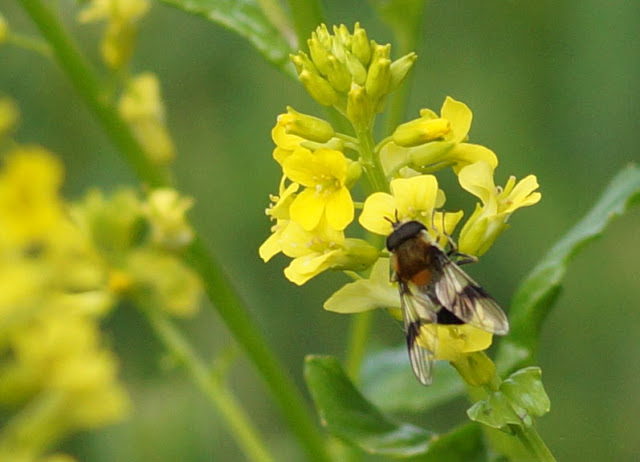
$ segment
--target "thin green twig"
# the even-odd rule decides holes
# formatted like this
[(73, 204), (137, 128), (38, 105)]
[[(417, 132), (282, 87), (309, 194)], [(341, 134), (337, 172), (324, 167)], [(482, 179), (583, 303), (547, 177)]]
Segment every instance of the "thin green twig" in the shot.
[(186, 369), (195, 383), (204, 393), (212, 404), (220, 413), (231, 427), (231, 433), (249, 460), (259, 462), (270, 462), (274, 460), (268, 451), (259, 434), (242, 408), (232, 393), (225, 385), (222, 379), (212, 375), (205, 363), (197, 354), (182, 334), (164, 314), (154, 309), (143, 309), (145, 314), (152, 328), (165, 347)]

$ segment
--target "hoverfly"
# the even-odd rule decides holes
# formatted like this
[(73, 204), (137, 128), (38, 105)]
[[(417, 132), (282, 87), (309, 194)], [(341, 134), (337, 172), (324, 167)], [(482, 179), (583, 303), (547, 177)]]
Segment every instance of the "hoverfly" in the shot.
[[(457, 265), (472, 262), (475, 258), (458, 253), (453, 246), (449, 252), (445, 252), (429, 233), (425, 225), (418, 221), (406, 221), (400, 222), (396, 220), (393, 224), (393, 232), (386, 238), (386, 246), (390, 253), (393, 272), (392, 280), (398, 282), (407, 345), (411, 366), (418, 380), (425, 385), (431, 385), (433, 372), (434, 353), (420, 345), (418, 340), (422, 326), (426, 324), (460, 325), (468, 324), (493, 334), (504, 335), (508, 333), (509, 327), (508, 319), (497, 303), (488, 293)], [(451, 257), (466, 257), (454, 263)]]

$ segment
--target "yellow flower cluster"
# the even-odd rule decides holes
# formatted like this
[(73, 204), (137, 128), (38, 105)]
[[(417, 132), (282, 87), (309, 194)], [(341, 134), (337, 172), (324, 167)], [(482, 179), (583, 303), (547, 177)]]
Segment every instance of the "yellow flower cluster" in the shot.
[[(0, 170), (0, 408), (3, 415), (0, 433), (0, 460), (42, 461), (47, 460), (67, 460), (64, 455), (45, 456), (54, 444), (71, 433), (112, 423), (121, 419), (129, 412), (130, 404), (126, 391), (117, 379), (117, 357), (103, 345), (100, 330), (101, 319), (125, 296), (154, 309), (161, 309), (175, 315), (187, 315), (196, 311), (202, 290), (198, 277), (166, 249), (175, 249), (190, 243), (192, 232), (184, 216), (192, 201), (171, 190), (153, 190), (145, 201), (132, 192), (124, 191), (107, 200), (98, 192), (90, 193), (82, 203), (71, 206), (61, 198), (59, 190), (63, 182), (63, 168), (57, 158), (41, 147), (4, 143), (0, 132), (0, 143), (9, 147)], [(0, 100), (0, 120), (16, 120), (16, 111), (13, 105)], [(7, 125), (5, 134), (12, 130)]]
[[(352, 34), (343, 26), (335, 27), (331, 35), (323, 24), (313, 34), (308, 42), (310, 55), (301, 52), (292, 57), (301, 81), (315, 101), (337, 108), (350, 122), (355, 136), (339, 132), (327, 121), (289, 109), (278, 118), (271, 135), (276, 146), (272, 155), (284, 171), (278, 195), (270, 197), (272, 202), (266, 213), (273, 221), (272, 234), (260, 248), (260, 256), (267, 261), (280, 252), (294, 260), (285, 270), (286, 278), (300, 285), (327, 269), (356, 271), (373, 267), (387, 252), (365, 241), (345, 237), (345, 231), (356, 217), (352, 189), (362, 176), (366, 181), (362, 189), (367, 192), (358, 221), (365, 230), (384, 236), (393, 233), (392, 223), (413, 220), (421, 221), (435, 240), (444, 248), (463, 217), (463, 211), (444, 211), (445, 196), (434, 173), (451, 166), (461, 187), (480, 200), (459, 234), (459, 251), (476, 257), (485, 253), (506, 227), (509, 218), (516, 209), (537, 203), (541, 198), (536, 177), (531, 174), (519, 182), (512, 176), (504, 187), (497, 187), (493, 181), (499, 158), (489, 148), (467, 142), (473, 114), (465, 104), (447, 96), (438, 114), (430, 109), (421, 109), (420, 117), (400, 125), (376, 146), (372, 131), (375, 114), (383, 109), (386, 96), (403, 80), (417, 57), (412, 53), (392, 62), (389, 45), (380, 45), (368, 39), (365, 31), (357, 23)], [(426, 324), (420, 335), (421, 344), (441, 358), (452, 360), (466, 354), (486, 349), (491, 344), (491, 334), (469, 326), (441, 326)], [(348, 284), (331, 297), (325, 307), (338, 312), (358, 312), (379, 307), (397, 310), (400, 306), (399, 296), (390, 296), (389, 284), (380, 280), (380, 272), (374, 269), (369, 278)]]

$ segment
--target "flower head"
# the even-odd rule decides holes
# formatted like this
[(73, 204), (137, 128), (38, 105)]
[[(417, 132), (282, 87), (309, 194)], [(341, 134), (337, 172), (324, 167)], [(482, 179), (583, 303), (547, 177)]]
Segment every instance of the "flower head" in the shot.
[(372, 265), (378, 257), (379, 251), (362, 239), (345, 238), (343, 233), (328, 226), (323, 222), (312, 232), (307, 231), (295, 222), (289, 222), (282, 232), (282, 252), (293, 259), (289, 266), (285, 269), (284, 274), (288, 279), (296, 284), (301, 285), (327, 269), (354, 270), (362, 270)]
[(504, 188), (495, 187), (493, 176), (493, 168), (487, 163), (481, 161), (463, 168), (460, 172), (458, 178), (461, 186), (481, 200), (482, 205), (477, 204), (475, 211), (465, 224), (460, 233), (459, 244), (460, 251), (472, 255), (481, 255), (486, 252), (501, 232), (508, 226), (507, 222), (512, 213), (519, 208), (536, 204), (541, 198), (541, 193), (534, 191), (539, 187), (535, 175), (530, 175), (517, 183), (515, 177), (511, 176)]
[[(390, 45), (380, 45), (368, 38), (365, 30), (357, 22), (352, 33), (343, 25), (334, 27), (332, 34), (323, 23), (313, 32), (308, 44), (310, 55), (302, 52), (292, 56), (299, 78), (311, 96), (322, 105), (335, 107), (344, 114), (367, 113), (357, 122), (365, 125), (371, 121), (375, 112), (381, 112), (387, 95), (401, 84), (416, 59), (415, 53), (410, 53), (395, 61), (390, 60)], [(361, 98), (351, 98), (353, 91), (363, 94)], [(355, 103), (362, 106), (358, 109), (348, 107)]]
[(365, 202), (359, 221), (364, 228), (374, 233), (387, 236), (393, 231), (392, 223), (398, 221), (417, 220), (423, 222), (434, 238), (446, 239), (442, 232), (436, 232), (443, 226), (446, 234), (451, 234), (456, 225), (462, 217), (462, 212), (446, 213), (443, 217), (443, 212), (434, 212), (443, 205), (445, 200), (443, 192), (438, 189), (437, 179), (432, 175), (421, 175), (409, 178), (401, 178), (392, 180), (390, 184), (391, 194), (377, 192), (369, 196)]
[(299, 147), (283, 163), (284, 174), (291, 180), (305, 186), (305, 190), (298, 194), (290, 205), (290, 215), (291, 219), (302, 226), (305, 230), (309, 231), (317, 227), (323, 217), (326, 217), (327, 224), (335, 230), (344, 230), (354, 217), (354, 207), (350, 192), (346, 185), (348, 178), (350, 161), (340, 151), (328, 149), (320, 149), (314, 152)]

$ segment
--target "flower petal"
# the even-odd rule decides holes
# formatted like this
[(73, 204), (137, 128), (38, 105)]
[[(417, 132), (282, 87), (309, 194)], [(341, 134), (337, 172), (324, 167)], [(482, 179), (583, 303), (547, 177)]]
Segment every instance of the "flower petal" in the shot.
[(453, 169), (456, 174), (459, 174), (460, 170), (464, 167), (479, 161), (486, 161), (494, 171), (498, 164), (498, 159), (494, 152), (488, 148), (480, 145), (465, 143), (455, 145), (445, 156), (445, 159), (455, 162)]
[(466, 140), (472, 121), (472, 113), (466, 104), (455, 100), (451, 97), (447, 96), (441, 109), (441, 117), (449, 120), (451, 124), (451, 129), (452, 133), (451, 137), (454, 142), (462, 142)]
[(327, 201), (327, 196), (316, 193), (315, 189), (306, 189), (296, 197), (291, 204), (289, 211), (291, 219), (302, 226), (305, 230), (309, 231), (315, 228), (321, 220)]
[(400, 218), (416, 218), (420, 215), (429, 219), (432, 211), (435, 207), (438, 196), (438, 184), (434, 175), (421, 175), (416, 177), (396, 179), (391, 182), (390, 187), (396, 201)]
[(326, 204), (325, 211), (327, 221), (330, 227), (339, 230), (345, 229), (354, 219), (354, 205), (349, 191), (345, 186), (329, 196)]
[(347, 171), (347, 160), (344, 154), (338, 150), (330, 149), (323, 149), (315, 150), (316, 172), (332, 177), (339, 181), (340, 185), (343, 185), (346, 179)]
[(330, 267), (330, 260), (334, 252), (338, 252), (338, 250), (332, 252), (328, 252), (323, 254), (312, 254), (296, 258), (291, 262), (289, 266), (285, 268), (284, 273), (287, 278), (288, 279), (298, 285), (302, 285), (314, 277)]
[(387, 236), (393, 231), (392, 224), (396, 219), (396, 215), (397, 211), (395, 198), (387, 193), (378, 192), (372, 194), (366, 199), (363, 210), (359, 218), (359, 223), (366, 229), (377, 234)]
[(490, 164), (484, 161), (480, 161), (467, 166), (461, 169), (458, 175), (458, 179), (460, 184), (463, 188), (477, 197), (486, 205), (495, 200), (495, 193), (496, 189), (493, 179), (493, 169)]
[(298, 148), (290, 155), (284, 159), (282, 166), (284, 174), (290, 179), (307, 187), (314, 187), (317, 183), (317, 171), (315, 158), (311, 151), (304, 148)]

